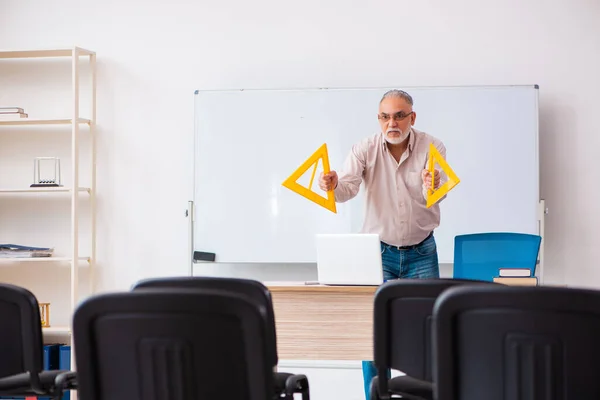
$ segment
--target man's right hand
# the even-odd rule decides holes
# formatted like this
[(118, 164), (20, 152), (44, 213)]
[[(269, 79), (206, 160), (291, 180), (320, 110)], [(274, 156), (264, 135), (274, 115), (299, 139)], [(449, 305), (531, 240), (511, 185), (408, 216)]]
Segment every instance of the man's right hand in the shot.
[(329, 173), (325, 174), (321, 173), (320, 176), (319, 181), (319, 185), (320, 189), (327, 192), (327, 191), (332, 190), (336, 188), (338, 183), (338, 177), (336, 172), (334, 171), (330, 171)]

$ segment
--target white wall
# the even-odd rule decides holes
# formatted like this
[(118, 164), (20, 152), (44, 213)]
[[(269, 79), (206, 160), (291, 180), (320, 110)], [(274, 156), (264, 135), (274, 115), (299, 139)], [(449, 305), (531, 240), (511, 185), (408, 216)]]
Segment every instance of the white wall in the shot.
[[(600, 91), (600, 3), (593, 0), (497, 0), (484, 2), (472, 0), (438, 1), (316, 1), (232, 0), (183, 2), (179, 1), (56, 0), (52, 2), (24, 1), (3, 3), (0, 15), (0, 48), (11, 49), (80, 45), (98, 52), (98, 155), (98, 265), (101, 290), (127, 289), (136, 279), (156, 275), (187, 274), (187, 228), (184, 210), (192, 195), (193, 91), (197, 89), (242, 88), (502, 84), (539, 84), (541, 100), (541, 190), (549, 208), (546, 241), (546, 280), (583, 286), (600, 287), (600, 247), (596, 243), (600, 214), (598, 207), (600, 172), (591, 161), (600, 142), (597, 95)], [(5, 67), (0, 64), (0, 103), (18, 94), (18, 87), (6, 78), (34, 71), (36, 65), (28, 62)], [(66, 77), (53, 63), (47, 74), (40, 70), (35, 88), (50, 94), (54, 76)], [(311, 277), (315, 270), (305, 266), (291, 274), (296, 278)], [(54, 100), (41, 103), (28, 99), (41, 113), (53, 108)], [(497, 122), (511, 129), (511, 117), (499, 109)], [(243, 123), (233, 115), (225, 123), (243, 129)], [(0, 147), (12, 145), (0, 135)], [(455, 118), (469, 119), (469, 109)], [(216, 167), (214, 179), (231, 179), (219, 175)]]

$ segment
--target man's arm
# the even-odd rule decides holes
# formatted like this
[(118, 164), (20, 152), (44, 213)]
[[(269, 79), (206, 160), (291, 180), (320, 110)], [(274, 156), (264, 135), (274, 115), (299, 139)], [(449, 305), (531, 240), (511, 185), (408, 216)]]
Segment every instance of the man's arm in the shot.
[(338, 183), (334, 190), (335, 198), (336, 202), (341, 203), (345, 202), (355, 197), (359, 191), (362, 182), (364, 169), (366, 164), (366, 152), (361, 142), (353, 146), (351, 151), (345, 161), (342, 172), (339, 174)]
[[(434, 165), (434, 170), (439, 171), (440, 180), (438, 185), (434, 185), (436, 190), (448, 181), (448, 177), (446, 173), (441, 170), (442, 169)], [(434, 144), (436, 148), (444, 160), (446, 159), (446, 149), (444, 145), (441, 141), (436, 141), (438, 142)], [(422, 190), (423, 197), (427, 200), (428, 189), (424, 181), (423, 183)], [(431, 158), (431, 154), (429, 154), (427, 158), (426, 164), (424, 169), (429, 170), (429, 162)], [(447, 196), (446, 194), (439, 199), (438, 203), (444, 200)], [(434, 177), (432, 177), (433, 182), (435, 183)]]

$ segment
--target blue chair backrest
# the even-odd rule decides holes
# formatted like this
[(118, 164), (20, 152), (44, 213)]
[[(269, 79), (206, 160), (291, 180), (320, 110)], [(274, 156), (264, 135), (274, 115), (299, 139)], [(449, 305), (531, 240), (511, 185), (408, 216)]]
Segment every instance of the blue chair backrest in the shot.
[(469, 279), (487, 281), (493, 281), (493, 277), (498, 277), (500, 268), (526, 268), (530, 270), (532, 276), (534, 277), (541, 240), (539, 235), (503, 232), (473, 234), (459, 235), (455, 237), (454, 258), (454, 268), (453, 277), (457, 279)]

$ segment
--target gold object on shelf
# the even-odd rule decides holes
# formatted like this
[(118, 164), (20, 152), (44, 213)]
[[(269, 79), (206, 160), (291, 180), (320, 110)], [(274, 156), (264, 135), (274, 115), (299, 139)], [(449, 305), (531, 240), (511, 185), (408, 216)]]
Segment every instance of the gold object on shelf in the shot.
[(42, 327), (50, 327), (50, 303), (39, 303), (39, 305), (41, 320)]

